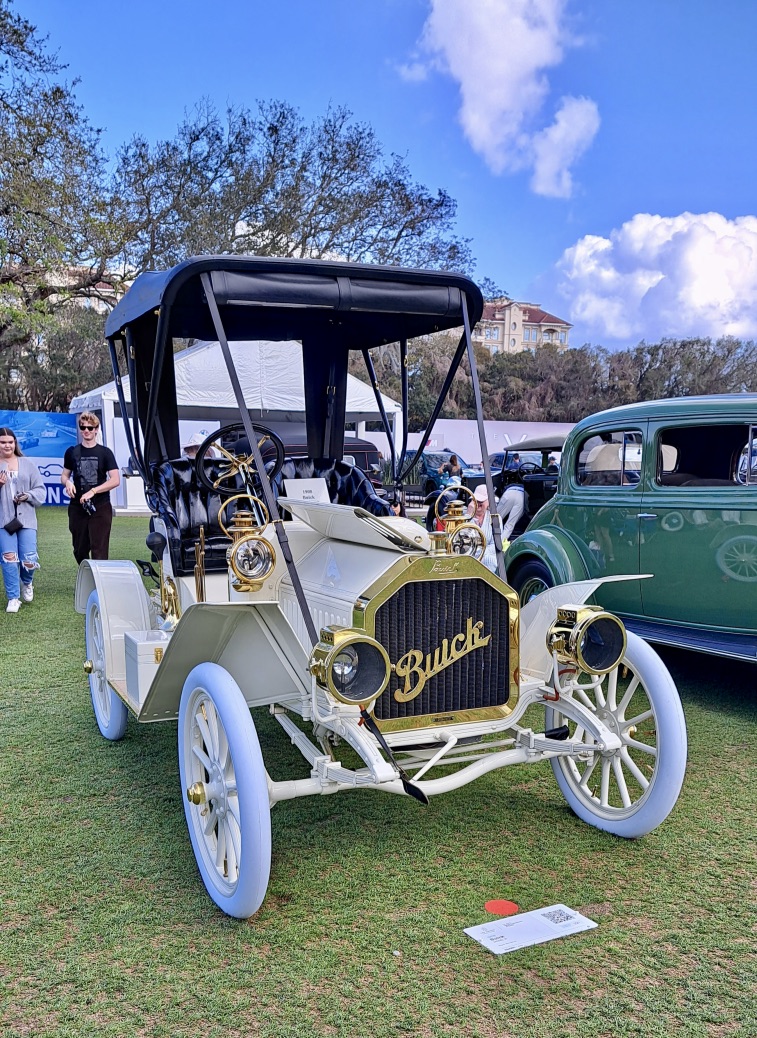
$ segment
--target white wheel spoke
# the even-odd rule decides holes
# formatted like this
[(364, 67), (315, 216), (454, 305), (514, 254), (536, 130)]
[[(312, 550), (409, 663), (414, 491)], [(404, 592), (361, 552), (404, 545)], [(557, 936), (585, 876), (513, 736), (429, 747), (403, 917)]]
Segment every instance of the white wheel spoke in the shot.
[(225, 773), (230, 769), (233, 775), (233, 764), (231, 761), (228, 739), (225, 730), (219, 720), (218, 725), (218, 747), (217, 760), (220, 767)]
[(647, 778), (635, 762), (628, 752), (627, 747), (622, 747), (621, 754), (622, 761), (644, 791), (648, 788), (649, 782)]
[(633, 739), (629, 739), (627, 745), (647, 754), (656, 757), (657, 755), (657, 749), (656, 745), (643, 743)]
[(210, 759), (204, 751), (199, 745), (195, 744), (192, 747), (192, 753), (200, 762), (208, 773), (210, 773), (212, 766)]
[(237, 828), (241, 828), (241, 819), (238, 798), (235, 788), (232, 796), (232, 792), (230, 789), (227, 803), (227, 807), (230, 815), (234, 818)]
[(638, 676), (634, 675), (616, 711), (617, 716), (622, 718), (628, 705), (633, 697), (639, 685), (639, 680)]
[(204, 830), (205, 836), (209, 837), (213, 832), (217, 823), (217, 814), (215, 810), (212, 806), (208, 805), (208, 812), (206, 817), (205, 815)]
[(637, 727), (644, 721), (654, 717), (654, 713), (651, 708), (630, 719), (626, 719), (624, 726), (626, 728), (633, 726)]
[(603, 807), (609, 806), (609, 790), (610, 768), (610, 761), (602, 757), (601, 767), (600, 801)]
[(575, 691), (574, 694), (587, 708), (593, 711), (595, 710), (595, 704), (587, 694), (582, 686), (578, 686)]
[(629, 794), (622, 768), (622, 764), (621, 759), (617, 756), (612, 757), (612, 766), (618, 788), (623, 806), (627, 808), (631, 806), (631, 798)]
[(205, 746), (208, 752), (213, 755), (213, 759), (216, 756), (214, 742), (206, 717), (203, 713), (202, 709), (198, 709), (195, 715), (195, 720), (199, 729)]
[(598, 681), (594, 687), (594, 693), (596, 705), (598, 708), (602, 708), (606, 707), (607, 703), (602, 686), (601, 681)]
[(227, 815), (225, 820), (226, 836), (226, 843), (229, 878), (236, 879), (239, 871), (239, 865), (241, 858), (241, 837), (240, 830), (235, 818), (231, 815)]
[(216, 852), (215, 863), (219, 873), (224, 874), (224, 863), (226, 856), (226, 834), (225, 825), (219, 821), (217, 835)]
[(591, 794), (591, 791), (588, 786), (588, 783), (595, 769), (597, 764), (601, 758), (597, 755), (595, 755), (592, 761), (586, 767), (581, 778), (579, 785)]
[(608, 676), (607, 693), (606, 703), (609, 709), (616, 712), (617, 706), (616, 700), (617, 690), (617, 684), (619, 668), (617, 667), (612, 670)]
[(219, 744), (220, 740), (219, 733), (219, 721), (213, 702), (205, 701), (205, 711), (210, 739), (208, 748), (211, 753), (213, 760), (217, 762), (219, 759)]

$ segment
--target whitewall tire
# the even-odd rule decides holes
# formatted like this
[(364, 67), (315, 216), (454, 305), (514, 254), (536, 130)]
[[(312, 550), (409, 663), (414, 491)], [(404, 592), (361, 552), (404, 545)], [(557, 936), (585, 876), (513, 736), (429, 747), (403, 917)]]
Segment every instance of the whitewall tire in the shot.
[(180, 775), (185, 812), (190, 838), (202, 879), (211, 898), (226, 914), (237, 918), (247, 918), (257, 911), (264, 900), (270, 875), (271, 849), (270, 808), (266, 773), (255, 726), (241, 690), (229, 673), (217, 664), (206, 662), (195, 667), (186, 679), (181, 696), (178, 731)]
[(85, 641), (87, 658), (91, 665), (89, 676), (90, 693), (95, 717), (101, 734), (108, 740), (117, 741), (124, 737), (129, 713), (127, 707), (109, 685), (106, 676), (105, 631), (98, 592), (94, 589), (87, 599), (85, 626)]
[[(632, 838), (643, 836), (662, 823), (677, 801), (685, 774), (687, 751), (687, 737), (683, 711), (676, 686), (655, 650), (629, 631), (626, 653), (621, 664), (591, 688), (588, 675), (582, 681), (583, 689), (573, 697), (592, 710), (621, 740), (620, 748), (610, 753), (588, 752), (585, 759), (558, 756), (550, 761), (559, 786), (572, 811), (587, 823), (621, 837)], [(557, 708), (547, 708), (546, 725), (548, 729), (568, 724), (570, 740), (594, 741), (583, 728), (561, 714)]]

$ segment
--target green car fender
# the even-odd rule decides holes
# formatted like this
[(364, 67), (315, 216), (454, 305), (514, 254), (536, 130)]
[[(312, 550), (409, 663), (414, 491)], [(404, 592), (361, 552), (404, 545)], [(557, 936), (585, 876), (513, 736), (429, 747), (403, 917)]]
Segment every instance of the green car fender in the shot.
[(529, 560), (538, 559), (548, 568), (554, 579), (555, 585), (585, 579), (591, 576), (581, 555), (569, 538), (554, 530), (538, 529), (523, 534), (510, 545), (505, 554), (505, 564), (508, 578), (513, 578), (521, 566)]

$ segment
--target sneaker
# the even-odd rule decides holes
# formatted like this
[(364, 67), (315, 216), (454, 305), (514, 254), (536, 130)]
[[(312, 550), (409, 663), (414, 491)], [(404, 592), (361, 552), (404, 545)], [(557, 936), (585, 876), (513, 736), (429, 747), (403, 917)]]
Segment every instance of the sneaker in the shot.
[(21, 601), (25, 603), (29, 603), (33, 601), (34, 595), (33, 584), (21, 584)]
[(19, 611), (21, 603), (18, 598), (9, 599), (7, 607), (6, 612), (11, 613), (15, 613)]

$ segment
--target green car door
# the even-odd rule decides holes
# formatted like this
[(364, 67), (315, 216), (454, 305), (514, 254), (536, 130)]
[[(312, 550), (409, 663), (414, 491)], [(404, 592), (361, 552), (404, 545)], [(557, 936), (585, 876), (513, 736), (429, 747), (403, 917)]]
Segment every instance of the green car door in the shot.
[(749, 462), (757, 450), (757, 425), (719, 420), (704, 422), (700, 419), (650, 422), (650, 453), (656, 463), (643, 491), (639, 553), (640, 570), (655, 574), (651, 580), (641, 581), (642, 604), (645, 617), (730, 631), (754, 630), (757, 622), (757, 479)]
[[(551, 503), (550, 526), (560, 527), (582, 554), (589, 575), (639, 574), (639, 535), (643, 496), (644, 438), (646, 422), (632, 425), (614, 426), (610, 423), (588, 431), (564, 460), (570, 467), (566, 492), (558, 493)], [(629, 615), (641, 615), (640, 580), (602, 586), (600, 598), (603, 608)]]

